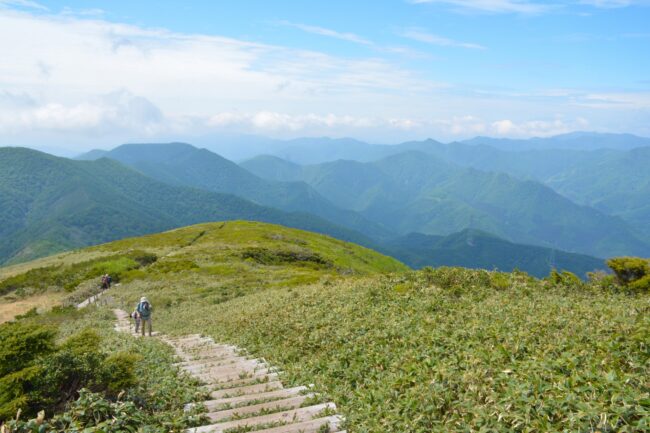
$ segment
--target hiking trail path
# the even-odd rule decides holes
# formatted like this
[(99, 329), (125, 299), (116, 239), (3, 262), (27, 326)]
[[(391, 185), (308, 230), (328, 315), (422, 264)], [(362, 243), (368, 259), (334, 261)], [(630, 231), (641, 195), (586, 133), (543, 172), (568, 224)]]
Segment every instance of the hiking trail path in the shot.
[[(339, 428), (343, 422), (343, 417), (336, 415), (336, 405), (331, 402), (315, 404), (318, 396), (310, 391), (311, 386), (304, 386), (285, 388), (280, 380), (278, 370), (266, 363), (265, 359), (254, 359), (244, 356), (242, 350), (234, 346), (218, 344), (209, 337), (204, 337), (198, 334), (176, 337), (171, 337), (153, 332), (156, 337), (173, 347), (177, 355), (181, 360), (177, 366), (202, 382), (204, 389), (210, 392), (211, 399), (203, 402), (208, 411), (207, 416), (212, 422), (207, 425), (187, 429), (186, 433), (219, 433), (226, 432), (269, 433), (318, 433), (333, 432), (346, 433)], [(113, 309), (118, 321), (114, 327), (118, 331), (133, 334), (128, 312), (118, 309)]]

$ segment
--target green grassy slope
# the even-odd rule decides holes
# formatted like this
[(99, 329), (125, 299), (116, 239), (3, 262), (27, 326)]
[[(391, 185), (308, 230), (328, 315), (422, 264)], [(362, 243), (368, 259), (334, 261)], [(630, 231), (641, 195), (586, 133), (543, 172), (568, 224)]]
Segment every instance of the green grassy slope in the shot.
[(108, 158), (97, 161), (76, 161), (55, 157), (36, 151), (18, 148), (0, 148), (0, 218), (3, 223), (0, 227), (0, 263), (8, 261), (22, 261), (71, 248), (99, 243), (120, 238), (158, 231), (199, 222), (229, 219), (247, 219), (279, 223), (333, 235), (339, 238), (364, 243), (369, 241), (360, 234), (340, 227), (312, 215), (285, 212), (257, 205), (234, 196), (169, 185), (151, 179)]
[(414, 268), (421, 268), (427, 266), (458, 266), (470, 268), (495, 269), (506, 272), (518, 269), (537, 277), (546, 277), (552, 269), (567, 270), (584, 278), (588, 272), (606, 268), (604, 261), (598, 258), (535, 246), (512, 243), (478, 230), (467, 229), (444, 237), (414, 233), (383, 243), (381, 250), (401, 260)]
[(206, 149), (200, 149), (184, 143), (152, 143), (150, 144), (126, 144), (118, 147), (103, 155), (133, 168), (150, 177), (169, 184), (192, 187), (214, 192), (232, 194), (265, 206), (291, 212), (307, 212), (321, 217), (340, 225), (376, 238), (389, 236), (390, 231), (374, 223), (351, 211), (338, 208), (304, 182), (282, 182), (263, 179), (253, 174), (234, 163)]
[(315, 389), (334, 401), (347, 420), (349, 432), (582, 431), (642, 431), (647, 430), (650, 364), (647, 343), (650, 339), (650, 296), (646, 293), (632, 294), (571, 282), (553, 284), (523, 275), (445, 268), (408, 273), (399, 262), (366, 249), (311, 233), (261, 223), (227, 222), (223, 224), (203, 224), (154, 235), (122, 240), (66, 255), (65, 260), (79, 262), (98, 255), (116, 255), (137, 249), (158, 255), (159, 259), (153, 264), (121, 274), (121, 285), (112, 290), (111, 297), (123, 308), (131, 309), (142, 295), (147, 295), (154, 305), (154, 327), (169, 334), (205, 333), (223, 342), (236, 344), (282, 368), (285, 384), (315, 383)]
[[(20, 289), (20, 293), (39, 294), (51, 288), (57, 291), (72, 292), (79, 285), (80, 290), (90, 288), (85, 280), (88, 276), (95, 282), (95, 274), (112, 273), (118, 279), (143, 281), (149, 286), (170, 289), (185, 298), (214, 303), (266, 288), (293, 286), (320, 281), (324, 278), (352, 275), (363, 275), (381, 272), (406, 271), (408, 267), (394, 259), (360, 246), (323, 235), (266, 223), (245, 221), (226, 221), (215, 223), (204, 223), (156, 234), (124, 239), (22, 264), (0, 268), (0, 295)], [(150, 267), (138, 267), (133, 259), (146, 253), (153, 254), (158, 258)], [(30, 270), (45, 268), (42, 272), (50, 277), (31, 277)], [(156, 293), (152, 293), (153, 299), (160, 301)]]
[[(223, 341), (239, 344), (283, 367), (290, 383), (312, 382), (336, 403), (347, 419), (349, 431), (361, 432), (588, 431), (603, 421), (615, 431), (644, 431), (648, 426), (648, 354), (644, 344), (650, 337), (650, 317), (638, 305), (648, 306), (648, 298), (544, 286), (516, 276), (505, 276), (506, 288), (494, 289), (487, 273), (458, 271), (457, 283), (449, 285), (437, 274), (418, 273), (407, 279), (375, 279), (314, 286), (297, 290), (272, 290), (213, 306), (190, 304), (160, 311), (156, 319), (164, 331), (181, 333), (200, 330)], [(133, 299), (140, 292), (137, 288), (124, 297)]]

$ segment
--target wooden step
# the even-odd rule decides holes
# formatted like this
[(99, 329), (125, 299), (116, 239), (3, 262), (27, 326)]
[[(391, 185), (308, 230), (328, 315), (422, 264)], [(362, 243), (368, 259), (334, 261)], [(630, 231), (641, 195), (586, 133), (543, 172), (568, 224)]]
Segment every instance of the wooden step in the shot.
[[(227, 357), (211, 358), (195, 361), (186, 361), (175, 364), (179, 367), (184, 369), (188, 371), (192, 371), (203, 367), (218, 366), (225, 365), (239, 361), (251, 360), (252, 359), (240, 356), (231, 356)], [(259, 359), (260, 363), (264, 360)]]
[(335, 410), (336, 406), (332, 403), (326, 403), (317, 405), (257, 416), (238, 420), (234, 420), (200, 427), (193, 431), (197, 433), (223, 433), (229, 429), (242, 428), (249, 428), (252, 432), (255, 426), (262, 426), (274, 423), (283, 423), (287, 425), (311, 420), (315, 418), (322, 412), (327, 409)]
[(214, 411), (218, 409), (243, 406), (260, 400), (267, 400), (285, 398), (298, 395), (308, 390), (308, 388), (304, 386), (300, 386), (298, 387), (288, 388), (255, 394), (246, 395), (237, 397), (223, 398), (205, 401), (203, 403), (209, 411)]
[(181, 361), (174, 364), (174, 365), (181, 366), (198, 365), (213, 362), (228, 361), (226, 360), (233, 359), (242, 358), (242, 356), (235, 354), (227, 353), (229, 354), (223, 354), (197, 359), (193, 359)]
[(216, 422), (228, 420), (235, 416), (245, 419), (245, 415), (253, 416), (263, 410), (270, 412), (299, 408), (307, 400), (314, 397), (314, 394), (306, 394), (293, 397), (252, 405), (244, 406), (232, 409), (227, 409), (219, 411), (207, 413), (207, 417)]
[(226, 361), (197, 364), (185, 367), (181, 367), (181, 369), (189, 373), (200, 374), (204, 374), (213, 371), (218, 371), (222, 369), (237, 367), (245, 368), (249, 367), (252, 369), (259, 367), (268, 367), (269, 365), (263, 362), (252, 359), (248, 359), (240, 357), (235, 358), (230, 358)]
[(193, 373), (193, 376), (204, 382), (208, 383), (216, 381), (222, 381), (220, 382), (228, 381), (250, 377), (261, 374), (266, 374), (271, 372), (268, 367), (253, 368), (248, 366), (238, 367), (239, 366), (227, 367), (220, 367), (217, 369), (213, 369), (207, 372)]
[(334, 415), (297, 423), (255, 431), (255, 433), (319, 433), (323, 431), (324, 426), (327, 426), (329, 432), (336, 432), (343, 422), (342, 418), (336, 415)]
[(242, 356), (233, 349), (211, 349), (211, 350), (199, 352), (177, 351), (178, 355), (185, 359), (189, 361), (221, 356)]
[[(251, 377), (242, 379), (237, 379), (229, 381), (213, 382), (212, 383), (205, 381), (203, 381), (208, 383), (200, 387), (207, 392), (219, 390), (226, 389), (231, 389), (243, 386), (259, 383), (266, 383), (272, 381), (278, 380), (278, 374), (274, 372), (275, 373), (261, 374), (255, 375)], [(266, 382), (259, 382), (263, 380), (266, 380)]]
[(283, 388), (281, 381), (273, 381), (269, 382), (251, 385), (234, 388), (225, 389), (214, 391), (209, 394), (212, 399), (217, 399), (238, 396), (263, 392), (281, 389)]
[(207, 376), (202, 378), (197, 376), (197, 378), (207, 385), (224, 385), (224, 386), (228, 383), (234, 384), (238, 384), (246, 382), (249, 383), (254, 382), (258, 379), (269, 377), (270, 378), (277, 378), (277, 373), (266, 370), (266, 371), (263, 370), (250, 373), (245, 377), (240, 377), (240, 375), (235, 373), (229, 374), (225, 374), (221, 376), (217, 377), (211, 377)]
[(200, 334), (188, 334), (190, 335), (176, 336), (167, 336), (166, 335), (165, 340), (171, 342), (170, 344), (171, 344), (197, 338), (202, 338), (204, 337)]

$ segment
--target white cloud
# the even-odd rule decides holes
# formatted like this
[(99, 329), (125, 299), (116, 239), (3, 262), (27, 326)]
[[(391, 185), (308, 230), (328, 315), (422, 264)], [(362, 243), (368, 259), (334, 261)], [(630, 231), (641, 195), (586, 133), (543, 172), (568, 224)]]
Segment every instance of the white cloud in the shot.
[(349, 42), (364, 46), (379, 53), (396, 54), (410, 58), (431, 58), (428, 54), (416, 50), (410, 47), (390, 45), (381, 45), (354, 33), (348, 32), (341, 32), (334, 30), (317, 26), (289, 22), (287, 21), (279, 21), (276, 24), (288, 27), (296, 28), (304, 32), (332, 38)]
[[(314, 51), (199, 34), (187, 34), (109, 22), (99, 18), (20, 12), (0, 7), (0, 58), (12, 60), (0, 63), (0, 143), (54, 143), (60, 146), (97, 147), (99, 142), (115, 145), (124, 140), (133, 141), (140, 139), (181, 140), (216, 132), (257, 133), (278, 137), (314, 135), (353, 136), (373, 141), (394, 141), (431, 136), (442, 139), (485, 134), (523, 134), (570, 130), (576, 122), (554, 120), (584, 117), (592, 121), (594, 112), (603, 125), (625, 125), (629, 132), (646, 132), (649, 95), (641, 93), (582, 91), (563, 89), (534, 93), (517, 90), (488, 92), (436, 82), (380, 56), (391, 49), (409, 51), (401, 47), (368, 46), (373, 55), (347, 58)], [(479, 48), (473, 44), (426, 34), (428, 43)]]
[[(13, 61), (0, 63), (0, 81), (13, 90), (37, 94), (64, 104), (94, 95), (107, 93), (120, 88), (125, 88), (152, 101), (164, 111), (174, 114), (183, 113), (207, 114), (217, 109), (227, 110), (234, 107), (245, 110), (278, 104), (278, 89), (282, 89), (285, 102), (299, 100), (313, 101), (314, 106), (334, 107), (344, 95), (351, 98), (368, 98), (373, 93), (391, 91), (420, 92), (439, 87), (437, 83), (432, 83), (407, 70), (380, 58), (341, 58), (317, 52), (249, 42), (214, 36), (180, 34), (167, 31), (72, 17), (35, 16), (23, 13), (0, 11), (0, 57)], [(47, 65), (47, 77), (43, 76), (43, 65)]]
[(473, 49), (485, 49), (484, 46), (474, 43), (461, 42), (437, 35), (429, 33), (421, 29), (415, 28), (409, 28), (398, 34), (406, 38), (433, 45), (457, 47)]
[(551, 136), (588, 128), (589, 123), (586, 119), (578, 118), (569, 122), (562, 119), (546, 120), (537, 120), (518, 122), (508, 119), (504, 119), (493, 122), (487, 128), (490, 133), (497, 136), (512, 137), (540, 137)]
[(287, 21), (280, 21), (278, 24), (289, 27), (296, 28), (305, 32), (314, 34), (333, 38), (368, 46), (373, 45), (372, 42), (358, 35), (348, 32), (341, 32), (334, 30), (317, 26), (289, 22)]
[(474, 11), (486, 13), (508, 13), (531, 14), (537, 14), (549, 11), (557, 6), (551, 4), (539, 2), (533, 2), (526, 0), (411, 0), (411, 3), (417, 4), (428, 3), (445, 4), (453, 7), (461, 11)]
[(584, 94), (574, 98), (573, 103), (580, 106), (603, 109), (613, 110), (631, 110), (650, 109), (650, 92), (598, 92)]
[(207, 119), (207, 125), (222, 128), (232, 128), (242, 130), (253, 129), (259, 132), (291, 132), (306, 131), (315, 128), (331, 128), (342, 127), (365, 128), (387, 126), (390, 121), (345, 115), (327, 114), (323, 115), (314, 113), (297, 115), (267, 111), (261, 111), (253, 113), (238, 113), (226, 112), (216, 114)]
[(0, 132), (16, 132), (38, 130), (47, 131), (93, 133), (109, 132), (113, 130), (126, 131), (135, 131), (139, 133), (152, 134), (163, 128), (164, 120), (162, 113), (150, 102), (144, 98), (133, 95), (126, 91), (116, 91), (91, 100), (72, 105), (51, 102), (45, 103), (39, 103), (27, 95), (12, 95), (8, 98), (0, 96)]
[(0, 0), (0, 8), (5, 7), (21, 7), (46, 11), (48, 8), (36, 2), (28, 0)]
[(608, 9), (621, 8), (631, 6), (650, 6), (650, 0), (580, 0), (579, 3), (585, 5), (587, 5), (599, 8)]

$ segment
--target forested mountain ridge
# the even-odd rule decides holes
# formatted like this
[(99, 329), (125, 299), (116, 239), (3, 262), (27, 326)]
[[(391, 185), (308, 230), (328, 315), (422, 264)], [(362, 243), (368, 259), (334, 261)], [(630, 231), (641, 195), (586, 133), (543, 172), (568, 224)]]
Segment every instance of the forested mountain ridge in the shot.
[[(408, 151), (373, 162), (338, 161), (303, 167), (299, 170), (293, 165), (292, 179), (302, 179), (338, 206), (355, 210), (368, 218), (391, 228), (400, 233), (419, 232), (431, 234), (449, 234), (469, 227), (484, 230), (514, 242), (533, 244), (603, 257), (619, 254), (647, 254), (650, 249), (623, 220), (589, 207), (576, 204), (541, 183), (531, 180), (522, 180), (504, 173), (491, 172), (462, 167), (424, 152)], [(267, 157), (246, 162), (241, 165), (265, 175), (281, 172), (286, 163), (274, 158)]]
[(554, 269), (562, 269), (569, 270), (585, 279), (588, 272), (605, 269), (605, 262), (601, 259), (585, 255), (568, 253), (563, 251), (536, 246), (512, 243), (485, 232), (472, 229), (465, 230), (445, 236), (426, 235), (419, 233), (412, 233), (386, 242), (380, 250), (388, 253), (414, 268), (446, 266), (455, 266), (471, 268), (494, 269), (505, 272), (510, 272), (516, 269), (523, 270), (536, 277), (545, 277)]
[(215, 193), (198, 189), (169, 185), (149, 178), (113, 160), (104, 158), (97, 161), (74, 161), (23, 148), (0, 148), (0, 219), (4, 222), (0, 227), (0, 263), (11, 261), (22, 261), (64, 250), (163, 230), (199, 222), (232, 219), (243, 219), (273, 222), (332, 235), (338, 238), (368, 244), (369, 240), (360, 234), (311, 215), (300, 213), (289, 213), (258, 205), (233, 195)]
[(151, 143), (147, 144), (125, 144), (103, 154), (102, 157), (113, 159), (133, 168), (154, 179), (173, 185), (191, 187), (214, 192), (232, 194), (259, 204), (290, 212), (306, 212), (326, 219), (348, 228), (376, 238), (383, 238), (392, 235), (391, 231), (358, 215), (351, 211), (338, 208), (304, 182), (299, 181), (289, 182), (264, 179), (242, 168), (236, 164), (206, 149), (200, 149), (185, 143)]

